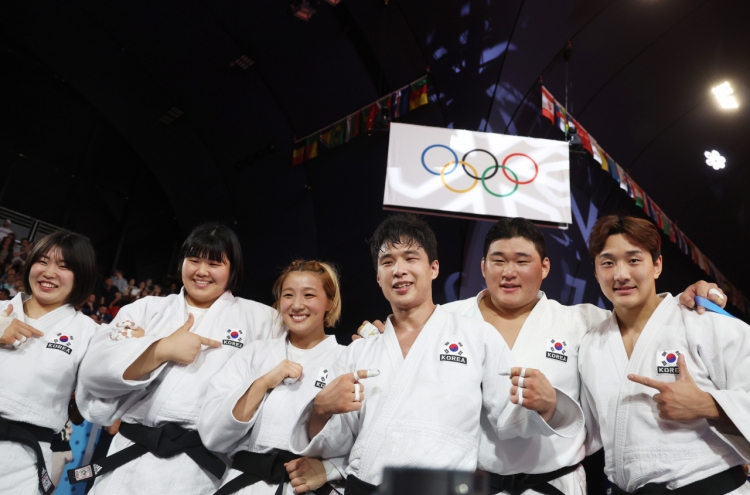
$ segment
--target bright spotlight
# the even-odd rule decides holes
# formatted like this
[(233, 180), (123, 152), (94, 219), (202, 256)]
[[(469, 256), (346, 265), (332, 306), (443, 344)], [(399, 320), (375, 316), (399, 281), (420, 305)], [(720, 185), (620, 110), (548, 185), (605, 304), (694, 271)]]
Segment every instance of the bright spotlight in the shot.
[(703, 152), (706, 159), (706, 164), (717, 170), (725, 168), (726, 164), (726, 159), (722, 156), (715, 150)]
[(739, 107), (738, 103), (736, 99), (733, 95), (734, 91), (728, 81), (726, 81), (718, 86), (712, 88), (712, 91), (716, 97), (721, 107), (727, 109), (735, 109)]

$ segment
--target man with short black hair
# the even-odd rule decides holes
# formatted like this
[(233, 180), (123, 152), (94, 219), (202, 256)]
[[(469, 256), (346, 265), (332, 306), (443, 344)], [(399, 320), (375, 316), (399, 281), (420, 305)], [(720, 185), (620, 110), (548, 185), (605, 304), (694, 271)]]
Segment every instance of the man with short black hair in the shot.
[[(300, 454), (315, 457), (328, 457), (349, 454), (347, 495), (371, 494), (381, 481), (384, 466), (402, 466), (460, 470), (475, 470), (482, 406), (487, 410), (486, 420), (498, 437), (553, 435), (577, 436), (582, 431), (581, 410), (574, 400), (553, 388), (544, 376), (536, 370), (516, 368), (508, 347), (494, 328), (482, 321), (446, 311), (432, 302), (432, 281), (438, 276), (437, 243), (433, 232), (424, 221), (413, 215), (398, 214), (388, 217), (377, 229), (370, 242), (372, 258), (377, 270), (377, 280), (394, 313), (386, 322), (384, 335), (354, 342), (335, 372), (340, 375), (323, 389), (306, 409), (293, 435), (292, 446)], [(508, 379), (511, 374), (523, 376), (525, 394)], [(363, 383), (367, 377), (367, 393)]]

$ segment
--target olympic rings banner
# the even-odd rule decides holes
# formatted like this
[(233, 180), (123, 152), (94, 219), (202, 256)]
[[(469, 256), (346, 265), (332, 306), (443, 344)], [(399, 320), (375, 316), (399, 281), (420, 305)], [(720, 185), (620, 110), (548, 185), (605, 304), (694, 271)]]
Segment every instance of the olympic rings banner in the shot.
[(533, 220), (561, 224), (572, 224), (570, 193), (568, 146), (567, 142), (478, 132), (393, 123), (391, 125), (384, 202), (384, 207), (419, 209), (428, 213), (464, 216), (509, 217), (521, 216)]

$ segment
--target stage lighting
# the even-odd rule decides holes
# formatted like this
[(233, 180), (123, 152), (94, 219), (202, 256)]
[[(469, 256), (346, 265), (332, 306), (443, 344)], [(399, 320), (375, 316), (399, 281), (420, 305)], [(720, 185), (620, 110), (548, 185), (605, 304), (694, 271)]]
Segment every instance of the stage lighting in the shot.
[(727, 109), (735, 109), (739, 107), (738, 103), (736, 99), (733, 95), (734, 91), (728, 81), (726, 81), (718, 86), (712, 88), (712, 91), (717, 98), (721, 107)]
[(307, 0), (302, 0), (302, 2), (298, 4), (292, 4), (291, 6), (294, 16), (302, 20), (307, 21), (311, 18), (316, 11), (309, 3)]
[(726, 164), (726, 159), (722, 156), (715, 150), (703, 152), (706, 159), (706, 164), (717, 170), (725, 168)]

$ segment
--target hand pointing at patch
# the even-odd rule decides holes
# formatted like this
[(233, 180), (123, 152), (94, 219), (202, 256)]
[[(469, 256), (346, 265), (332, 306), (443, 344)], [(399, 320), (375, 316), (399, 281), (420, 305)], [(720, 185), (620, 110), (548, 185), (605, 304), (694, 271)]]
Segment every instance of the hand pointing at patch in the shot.
[(375, 377), (380, 374), (379, 370), (360, 370), (353, 373), (348, 373), (340, 376), (332, 381), (320, 392), (316, 396), (313, 403), (313, 409), (308, 432), (311, 438), (321, 431), (332, 415), (346, 413), (360, 410), (365, 397), (365, 391), (364, 386), (360, 381), (370, 377)]
[(44, 336), (44, 333), (16, 318), (11, 318), (9, 315), (13, 313), (13, 305), (9, 304), (3, 312), (0, 312), (0, 329), (3, 333), (0, 337), (0, 344), (10, 345), (17, 348), (23, 344), (29, 337), (39, 337)]
[(674, 382), (665, 382), (642, 376), (631, 374), (627, 376), (629, 380), (657, 390), (659, 392), (653, 396), (661, 419), (686, 422), (702, 419), (717, 419), (721, 417), (717, 404), (710, 394), (701, 390), (692, 378), (688, 371), (684, 355), (680, 354), (677, 361), (679, 373)]

